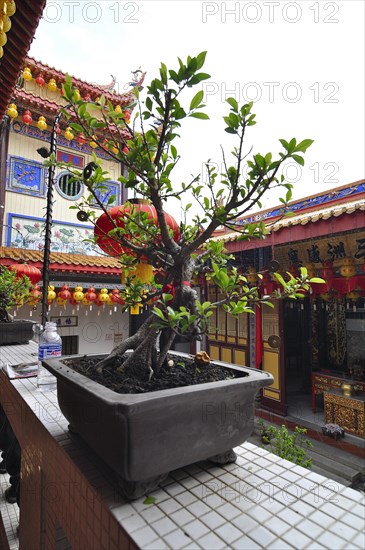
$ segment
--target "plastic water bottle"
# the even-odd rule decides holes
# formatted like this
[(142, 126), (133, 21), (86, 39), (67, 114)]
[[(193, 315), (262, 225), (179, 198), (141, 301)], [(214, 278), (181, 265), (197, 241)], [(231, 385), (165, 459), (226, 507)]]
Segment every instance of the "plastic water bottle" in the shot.
[(40, 334), (39, 345), (38, 367), (37, 382), (37, 386), (39, 390), (44, 391), (56, 388), (56, 378), (46, 369), (42, 365), (42, 360), (58, 357), (62, 355), (62, 341), (60, 336), (57, 331), (57, 327), (56, 323), (50, 322), (46, 322), (44, 331)]

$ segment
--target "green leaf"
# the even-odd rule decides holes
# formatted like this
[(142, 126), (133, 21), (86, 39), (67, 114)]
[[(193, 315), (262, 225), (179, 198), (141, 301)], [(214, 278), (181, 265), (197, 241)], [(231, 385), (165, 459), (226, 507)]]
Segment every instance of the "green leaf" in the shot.
[(191, 101), (190, 106), (190, 110), (192, 110), (198, 107), (202, 101), (204, 96), (204, 93), (202, 89), (201, 91), (197, 92), (197, 93), (193, 98)]
[(143, 502), (143, 504), (149, 505), (154, 504), (155, 504), (156, 500), (156, 497), (151, 496), (147, 496)]
[(298, 152), (306, 152), (307, 149), (313, 144), (314, 140), (309, 139), (305, 139), (296, 146), (295, 151)]
[(198, 55), (196, 59), (197, 61), (197, 68), (198, 70), (201, 69), (205, 62), (205, 60), (207, 53), (205, 50)]
[(238, 102), (232, 97), (228, 98), (227, 98), (226, 102), (233, 108), (235, 112), (238, 112)]
[(174, 160), (177, 158), (177, 150), (175, 146), (171, 145), (170, 150), (171, 150), (171, 154)]
[(299, 165), (304, 166), (304, 161), (303, 157), (299, 156), (300, 155), (293, 154), (292, 156), (293, 160), (299, 164)]
[(289, 147), (289, 145), (287, 141), (283, 139), (279, 139), (280, 142), (284, 148), (288, 151)]
[(200, 83), (201, 81), (209, 79), (211, 77), (209, 74), (205, 73), (199, 73), (190, 78), (189, 82), (189, 86), (191, 86)]
[(204, 120), (208, 120), (209, 118), (209, 117), (206, 113), (200, 112), (195, 112), (188, 115), (191, 117)]

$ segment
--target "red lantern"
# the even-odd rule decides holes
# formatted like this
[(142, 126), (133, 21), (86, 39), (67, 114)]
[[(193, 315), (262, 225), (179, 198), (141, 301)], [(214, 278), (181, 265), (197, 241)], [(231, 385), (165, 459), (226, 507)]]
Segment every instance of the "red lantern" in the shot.
[(24, 263), (25, 264), (13, 264), (9, 266), (9, 269), (16, 272), (17, 276), (16, 278), (21, 278), (19, 277), (27, 276), (33, 285), (35, 285), (41, 280), (42, 276), (41, 271), (37, 268), (28, 264)]
[(320, 271), (321, 277), (326, 280), (329, 280), (333, 278), (334, 276), (334, 272), (333, 263), (331, 260), (327, 260), (323, 262), (322, 266), (323, 266), (321, 270)]
[(64, 300), (69, 300), (71, 297), (72, 296), (68, 285), (64, 285), (61, 290), (58, 294), (59, 297)]
[(40, 300), (42, 296), (42, 294), (38, 285), (35, 285), (31, 291), (30, 290), (29, 296), (28, 305), (33, 306), (35, 306)]
[(81, 132), (80, 132), (77, 137), (77, 142), (81, 145), (85, 144), (87, 140), (86, 139), (83, 133)]
[(95, 291), (95, 288), (91, 287), (87, 290), (85, 297), (89, 302), (95, 302), (97, 298), (97, 295)]
[(45, 81), (42, 75), (40, 74), (39, 74), (36, 79), (36, 83), (41, 87), (43, 88), (45, 84)]
[(22, 117), (22, 121), (27, 125), (31, 124), (33, 120), (31, 114), (32, 113), (28, 110), (26, 110), (23, 115)]
[(120, 295), (119, 289), (113, 289), (110, 295), (111, 301), (114, 303), (118, 303), (123, 305), (125, 302)]
[[(127, 203), (127, 205), (113, 207), (108, 211), (108, 215), (105, 213), (100, 216), (97, 221), (94, 230), (94, 235), (99, 246), (103, 251), (112, 256), (118, 256), (124, 253), (130, 253), (127, 247), (123, 247), (117, 240), (109, 236), (109, 232), (116, 227), (125, 227), (125, 221), (132, 210), (134, 211), (147, 213), (149, 218), (157, 225), (157, 215), (156, 210), (153, 205), (139, 204), (135, 204), (131, 205)], [(179, 237), (179, 228), (174, 218), (169, 213), (164, 213), (167, 225), (173, 232), (173, 238), (177, 241)], [(115, 221), (115, 226), (112, 222), (111, 219)]]
[(57, 124), (56, 129), (55, 131), (57, 135), (60, 135), (61, 133), (61, 129), (59, 125), (60, 124)]

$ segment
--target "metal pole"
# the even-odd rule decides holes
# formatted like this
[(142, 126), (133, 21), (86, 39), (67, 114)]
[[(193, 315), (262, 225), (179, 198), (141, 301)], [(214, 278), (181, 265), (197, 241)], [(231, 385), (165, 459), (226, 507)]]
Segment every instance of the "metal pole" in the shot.
[[(48, 298), (49, 275), (50, 253), (51, 241), (51, 229), (53, 221), (53, 197), (54, 179), (55, 167), (53, 163), (48, 170), (48, 184), (46, 210), (44, 247), (42, 276), (43, 283), (42, 294), (42, 306), (41, 323), (43, 330), (48, 319), (48, 303), (47, 296)], [(51, 135), (50, 150), (50, 156), (56, 153), (57, 143), (57, 134), (56, 130), (63, 113), (63, 111), (60, 111), (55, 118)], [(69, 108), (68, 104), (65, 108)]]

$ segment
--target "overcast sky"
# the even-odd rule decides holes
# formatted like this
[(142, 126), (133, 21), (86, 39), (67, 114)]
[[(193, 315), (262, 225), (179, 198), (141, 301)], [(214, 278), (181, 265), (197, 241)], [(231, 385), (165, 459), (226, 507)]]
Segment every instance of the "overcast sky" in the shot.
[[(185, 181), (202, 170), (203, 163), (209, 158), (221, 163), (220, 144), (229, 152), (234, 147), (234, 138), (225, 133), (222, 117), (228, 109), (223, 100), (232, 95), (241, 103), (254, 100), (258, 123), (247, 133), (246, 148), (263, 154), (280, 150), (279, 138), (313, 138), (315, 142), (306, 155), (305, 168), (288, 166), (285, 172), (289, 182), (295, 183), (294, 198), (298, 199), (364, 178), (364, 0), (338, 0), (334, 2), (305, 0), (295, 2), (274, 0), (230, 2), (168, 1), (145, 0), (141, 1), (48, 1), (30, 50), (30, 55), (54, 67), (90, 82), (109, 84), (112, 75), (117, 76), (117, 89), (122, 92), (131, 78), (131, 71), (140, 68), (147, 73), (146, 82), (152, 79), (162, 60), (171, 68), (176, 68), (177, 58), (208, 51), (205, 70), (212, 76), (203, 86), (210, 121), (189, 120), (183, 127), (178, 149), (182, 156), (176, 177)], [(277, 195), (273, 194), (263, 203), (267, 207), (277, 203)]]

